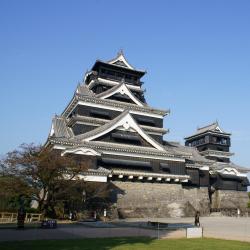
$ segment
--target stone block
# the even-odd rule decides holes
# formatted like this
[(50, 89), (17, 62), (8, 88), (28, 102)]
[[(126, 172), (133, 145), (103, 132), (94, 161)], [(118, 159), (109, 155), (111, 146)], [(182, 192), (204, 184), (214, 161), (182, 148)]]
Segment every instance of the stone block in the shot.
[(210, 206), (207, 188), (184, 188), (181, 184), (161, 183), (152, 183), (130, 182), (124, 182), (114, 181), (113, 184), (119, 191), (117, 194), (116, 207), (117, 207), (119, 216), (123, 218), (131, 218), (136, 217), (140, 218), (153, 217), (182, 217), (193, 216), (198, 209), (202, 215), (208, 215), (210, 211)]

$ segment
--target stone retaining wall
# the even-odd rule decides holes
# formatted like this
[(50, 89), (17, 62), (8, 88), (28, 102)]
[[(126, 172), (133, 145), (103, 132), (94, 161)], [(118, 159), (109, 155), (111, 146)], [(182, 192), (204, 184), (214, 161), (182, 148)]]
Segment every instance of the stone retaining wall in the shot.
[(122, 218), (135, 217), (177, 217), (194, 216), (195, 211), (199, 210), (202, 215), (208, 215), (210, 210), (209, 197), (207, 188), (200, 188), (184, 187), (180, 184), (156, 183), (146, 183), (126, 182), (112, 181), (113, 185), (117, 188), (116, 198), (117, 197), (115, 206), (116, 206), (118, 217)]
[(211, 207), (214, 209), (228, 210), (232, 209), (231, 210), (239, 208), (241, 211), (242, 212), (246, 212), (247, 206), (248, 200), (249, 202), (248, 193), (244, 191), (218, 190), (216, 190), (212, 195), (212, 203)]

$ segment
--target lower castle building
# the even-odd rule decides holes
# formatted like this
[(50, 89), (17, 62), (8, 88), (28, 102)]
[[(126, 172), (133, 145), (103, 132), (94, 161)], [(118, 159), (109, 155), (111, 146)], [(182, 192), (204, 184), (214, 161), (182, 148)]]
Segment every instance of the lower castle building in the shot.
[(98, 60), (86, 74), (82, 83), (77, 88), (72, 98), (61, 115), (53, 118), (51, 130), (45, 146), (60, 151), (61, 155), (70, 154), (78, 155), (83, 161), (88, 157), (89, 170), (79, 176), (87, 181), (106, 182), (113, 183), (112, 187), (113, 215), (121, 217), (161, 217), (192, 216), (198, 209), (202, 215), (207, 215), (212, 211), (227, 211), (239, 209), (244, 212), (248, 203), (247, 187), (249, 183), (246, 174), (250, 170), (239, 166), (230, 161), (230, 134), (223, 131), (217, 122), (203, 128), (199, 128), (195, 134), (185, 138), (185, 146), (175, 142), (165, 141), (163, 136), (169, 131), (163, 128), (163, 119), (170, 111), (150, 107), (145, 100), (142, 78), (146, 72), (135, 68), (128, 63), (122, 52), (115, 58), (106, 62)]

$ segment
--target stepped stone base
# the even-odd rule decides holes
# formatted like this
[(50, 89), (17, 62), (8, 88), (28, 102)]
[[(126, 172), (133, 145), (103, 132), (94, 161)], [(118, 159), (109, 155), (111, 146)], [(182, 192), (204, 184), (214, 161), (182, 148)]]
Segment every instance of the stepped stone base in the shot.
[(196, 210), (200, 211), (201, 215), (208, 215), (210, 210), (209, 197), (207, 188), (200, 188), (184, 187), (180, 184), (156, 183), (145, 183), (125, 182), (113, 181), (112, 184), (114, 185), (116, 192), (116, 204), (117, 216), (120, 218), (139, 218), (152, 217), (179, 217), (194, 216)]

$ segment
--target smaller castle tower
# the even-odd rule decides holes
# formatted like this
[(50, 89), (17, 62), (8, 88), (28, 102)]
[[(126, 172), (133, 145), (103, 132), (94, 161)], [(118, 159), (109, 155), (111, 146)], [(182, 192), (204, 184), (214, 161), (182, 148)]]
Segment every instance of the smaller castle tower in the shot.
[(185, 145), (188, 146), (196, 147), (200, 152), (200, 153), (208, 159), (217, 161), (218, 162), (222, 162), (229, 163), (230, 161), (230, 156), (234, 155), (230, 151), (231, 142), (230, 138), (231, 134), (229, 133), (224, 132), (220, 127), (217, 121), (216, 122), (204, 127), (198, 128), (195, 134), (185, 138)]

